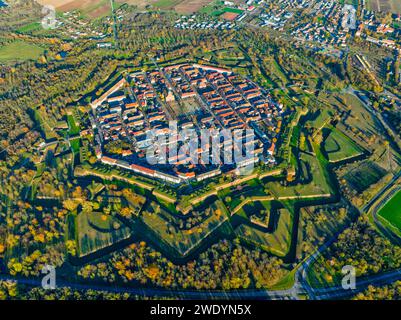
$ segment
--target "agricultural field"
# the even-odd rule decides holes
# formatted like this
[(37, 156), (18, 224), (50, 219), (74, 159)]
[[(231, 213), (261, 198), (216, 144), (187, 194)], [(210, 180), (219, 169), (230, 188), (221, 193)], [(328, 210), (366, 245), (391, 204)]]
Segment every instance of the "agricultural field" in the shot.
[[(62, 12), (66, 12), (78, 10), (83, 16), (95, 19), (106, 16), (106, 15), (110, 14), (111, 10), (110, 0), (38, 0), (39, 3), (43, 5), (50, 5), (55, 7), (57, 11)], [(123, 1), (115, 0), (116, 7), (124, 3), (128, 3), (131, 1)]]
[(0, 46), (0, 64), (7, 64), (21, 62), (29, 60), (36, 60), (44, 53), (45, 49), (41, 46), (26, 42), (22, 41), (16, 41), (11, 43), (4, 46)]
[(50, 5), (56, 8), (57, 11), (64, 12), (79, 10), (82, 14), (87, 15), (92, 18), (103, 16), (106, 12), (110, 12), (110, 2), (107, 0), (64, 0), (38, 0), (39, 3), (45, 5)]
[(197, 12), (207, 5), (212, 1), (210, 0), (182, 0), (184, 1), (179, 1), (179, 3), (178, 4), (174, 6), (174, 10), (179, 13), (182, 14), (189, 14)]
[(42, 30), (43, 29), (41, 23), (39, 22), (31, 22), (33, 23), (29, 23), (25, 25), (24, 25), (18, 29), (17, 28), (17, 32), (22, 33), (27, 33), (35, 31)]
[(367, 7), (368, 9), (374, 11), (379, 12), (390, 13), (388, 12), (401, 14), (401, 2), (398, 0), (367, 0)]
[(378, 214), (389, 222), (395, 227), (399, 229), (401, 232), (401, 191), (399, 191), (379, 210)]
[[(92, 18), (98, 18), (110, 13), (110, 0), (38, 0), (39, 3), (53, 6), (59, 11), (64, 12), (78, 10), (84, 14)], [(209, 4), (212, 0), (115, 0), (117, 6), (125, 3), (136, 6), (139, 9), (144, 9), (149, 6), (150, 6), (164, 10), (174, 10), (182, 14), (190, 14), (198, 11), (205, 6)]]

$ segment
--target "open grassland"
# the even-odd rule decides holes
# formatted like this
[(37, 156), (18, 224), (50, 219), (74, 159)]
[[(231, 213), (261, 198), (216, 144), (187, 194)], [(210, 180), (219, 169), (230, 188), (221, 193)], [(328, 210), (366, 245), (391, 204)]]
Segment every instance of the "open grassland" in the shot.
[(18, 29), (17, 30), (18, 32), (23, 33), (27, 33), (40, 30), (42, 29), (42, 26), (40, 22), (32, 22), (25, 25), (24, 25)]
[(177, 5), (175, 6), (175, 10), (179, 13), (187, 14), (197, 12), (206, 6), (212, 1), (210, 0), (184, 0)]
[(170, 252), (173, 248), (173, 254), (177, 257), (185, 257), (192, 251), (202, 244), (200, 243), (202, 242), (220, 228), (224, 223), (228, 222), (228, 215), (225, 207), (221, 201), (217, 200), (210, 205), (212, 212), (210, 216), (205, 219), (202, 223), (190, 229), (184, 230), (179, 230), (166, 222), (166, 221), (162, 214), (162, 210), (160, 207), (151, 205), (145, 209), (142, 215), (142, 220), (145, 226), (150, 229), (146, 232), (150, 234), (154, 233), (161, 242), (160, 245), (169, 247)]
[(329, 127), (331, 128), (326, 128), (326, 132), (323, 133), (328, 135), (324, 142), (324, 147), (327, 154), (330, 162), (334, 163), (357, 157), (363, 154), (363, 150), (359, 146), (340, 131), (333, 127)]
[(314, 114), (312, 116), (307, 122), (307, 125), (316, 129), (315, 133), (316, 132), (320, 131), (332, 118), (334, 113), (326, 108), (321, 108), (323, 109), (320, 109)]
[(355, 142), (359, 146), (370, 153), (369, 159), (384, 169), (388, 171), (398, 170), (401, 162), (400, 157), (397, 152), (393, 147), (386, 144), (389, 141), (384, 128), (378, 119), (371, 114), (364, 106), (359, 98), (353, 94), (345, 93), (338, 93), (323, 98), (324, 103), (330, 105), (333, 109), (344, 113), (342, 120), (336, 126), (337, 129), (344, 133), (347, 137)]
[(79, 256), (82, 257), (95, 252), (101, 249), (103, 249), (116, 243), (129, 238), (131, 234), (131, 230), (113, 217), (104, 215), (102, 213), (94, 212), (89, 213), (81, 212), (76, 218), (78, 249)]
[(259, 226), (254, 224), (243, 224), (236, 229), (236, 233), (241, 239), (245, 241), (261, 247), (264, 250), (268, 251), (281, 257), (283, 257), (288, 253), (291, 242), (291, 234), (293, 217), (291, 212), (286, 209), (281, 209), (272, 212), (271, 231), (268, 232), (261, 230)]
[(77, 125), (73, 115), (69, 115), (67, 116), (67, 120), (69, 127), (69, 132), (71, 136), (78, 135), (80, 131), (80, 127)]
[(54, 131), (53, 129), (56, 125), (57, 121), (51, 116), (49, 114), (43, 106), (42, 106), (34, 110), (33, 111), (33, 116), (37, 125), (39, 126), (45, 140), (49, 142), (55, 140), (59, 137), (58, 136)]
[(388, 12), (401, 14), (401, 1), (397, 0), (367, 0), (367, 8), (372, 11), (388, 13)]
[(386, 175), (386, 171), (373, 162), (369, 161), (365, 161), (346, 174), (344, 178), (349, 186), (353, 189), (360, 193), (364, 191), (374, 184), (378, 182)]
[(400, 230), (401, 230), (401, 190), (400, 190), (384, 205), (382, 209), (379, 210), (378, 214), (389, 222), (394, 226)]
[[(305, 184), (299, 184), (292, 186), (285, 186), (277, 182), (267, 182), (266, 187), (272, 194), (278, 198), (297, 199), (318, 197), (326, 197), (333, 193), (332, 187), (330, 186), (329, 179), (327, 175), (323, 155), (319, 154), (320, 159), (308, 153), (301, 153), (299, 157), (301, 168), (301, 179), (307, 183)], [(319, 148), (316, 146), (315, 151)]]
[(21, 62), (29, 60), (35, 60), (39, 58), (44, 52), (44, 48), (40, 47), (40, 46), (22, 41), (16, 41), (11, 43), (4, 46), (0, 46), (0, 63), (6, 64), (10, 63)]

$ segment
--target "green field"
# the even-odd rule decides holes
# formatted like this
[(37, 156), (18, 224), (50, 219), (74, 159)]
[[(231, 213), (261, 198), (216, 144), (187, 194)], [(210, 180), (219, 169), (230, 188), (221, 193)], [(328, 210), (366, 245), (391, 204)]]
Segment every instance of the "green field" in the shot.
[(285, 186), (277, 182), (266, 182), (266, 188), (269, 189), (272, 194), (278, 197), (297, 197), (301, 198), (305, 196), (311, 197), (316, 196), (317, 198), (323, 195), (332, 194), (333, 192), (327, 172), (326, 161), (318, 146), (314, 145), (313, 151), (316, 152), (317, 156), (302, 152), (298, 157), (301, 165), (301, 178), (306, 181), (306, 184), (298, 184), (291, 186)]
[(95, 252), (101, 249), (105, 248), (125, 239), (129, 238), (131, 234), (131, 230), (120, 222), (115, 218), (110, 216), (105, 216), (101, 213), (95, 212), (90, 213), (82, 212), (76, 218), (78, 250), (79, 249), (78, 253), (80, 257), (82, 257)]
[(260, 246), (264, 250), (268, 251), (281, 257), (284, 257), (288, 253), (291, 242), (292, 214), (288, 209), (282, 209), (278, 210), (273, 210), (272, 214), (275, 221), (272, 232), (266, 232), (247, 224), (240, 225), (236, 230), (238, 236), (245, 241)]
[(46, 141), (52, 141), (57, 139), (58, 135), (54, 132), (53, 128), (57, 125), (57, 121), (54, 117), (50, 115), (44, 107), (40, 107), (42, 108), (32, 109), (33, 113), (33, 116), (37, 124), (39, 125), (42, 132)]
[(344, 177), (350, 187), (357, 191), (359, 194), (367, 189), (372, 185), (378, 182), (385, 176), (386, 172), (383, 168), (379, 167), (376, 163), (369, 161), (365, 161), (357, 166), (356, 168), (347, 173)]
[(78, 137), (77, 139), (70, 140), (71, 146), (72, 151), (76, 154), (79, 153), (81, 143), (80, 145), (80, 141), (81, 141)]
[(246, 184), (239, 189), (235, 187), (230, 188), (219, 191), (219, 195), (222, 199), (226, 199), (228, 195), (231, 199), (227, 205), (230, 211), (231, 211), (244, 201), (246, 199), (251, 197), (260, 196), (266, 196), (263, 186), (258, 179), (253, 179), (246, 182)]
[[(227, 12), (230, 13), (242, 14), (244, 11), (240, 9), (233, 8), (227, 7), (225, 6), (224, 1), (218, 0), (219, 1), (215, 1), (204, 7), (198, 12), (205, 14), (206, 14), (217, 17)], [(159, 0), (162, 1), (170, 1), (168, 0)]]
[(170, 9), (179, 3), (180, 3), (180, 0), (159, 0), (153, 4), (156, 7), (163, 9)]
[(41, 23), (39, 22), (33, 22), (28, 24), (27, 24), (21, 27), (16, 31), (22, 33), (27, 33), (40, 30), (42, 29)]
[(307, 125), (312, 127), (319, 131), (321, 129), (329, 122), (333, 115), (332, 111), (326, 108), (321, 108), (323, 109), (320, 109), (312, 115), (312, 119), (311, 119), (307, 121)]
[(327, 128), (326, 130), (328, 135), (324, 142), (324, 147), (327, 153), (329, 161), (334, 163), (337, 162), (356, 157), (363, 154), (363, 150), (354, 142), (342, 133), (342, 132), (335, 128)]
[(379, 210), (378, 214), (382, 217), (388, 221), (394, 226), (400, 230), (401, 230), (401, 190), (400, 190), (384, 205), (382, 209)]
[(340, 3), (343, 4), (350, 4), (355, 6), (356, 9), (359, 5), (359, 1), (357, 0), (340, 0)]
[(39, 58), (43, 54), (44, 50), (42, 47), (22, 41), (16, 41), (9, 44), (0, 47), (0, 63), (12, 63), (21, 62), (29, 60), (35, 60)]
[(213, 212), (213, 213), (197, 226), (186, 230), (180, 230), (169, 223), (163, 216), (163, 209), (161, 209), (156, 206), (148, 206), (142, 215), (142, 221), (149, 229), (149, 234), (154, 233), (160, 241), (162, 246), (166, 246), (171, 251), (173, 248), (173, 252), (178, 253), (179, 256), (184, 257), (201, 244), (208, 236), (216, 231), (228, 220), (227, 212), (225, 207), (221, 201), (218, 200), (209, 205)]
[(70, 130), (69, 131), (70, 135), (73, 136), (79, 134), (80, 130), (80, 127), (77, 125), (73, 115), (68, 115), (67, 118), (67, 120), (69, 127)]

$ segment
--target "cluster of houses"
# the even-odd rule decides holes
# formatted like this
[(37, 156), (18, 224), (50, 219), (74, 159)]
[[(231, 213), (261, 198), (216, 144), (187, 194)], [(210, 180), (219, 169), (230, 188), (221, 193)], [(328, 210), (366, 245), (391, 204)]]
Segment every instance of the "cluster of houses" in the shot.
[(68, 36), (72, 38), (72, 39), (89, 38), (96, 40), (100, 40), (105, 38), (106, 34), (102, 31), (100, 27), (95, 26), (94, 24), (87, 20), (83, 19), (79, 11), (68, 11), (56, 17), (56, 27), (60, 33)]
[[(347, 35), (350, 30), (350, 27), (344, 28), (344, 27), (349, 25), (350, 19), (349, 9), (344, 11), (344, 6), (335, 1), (316, 1), (310, 9), (309, 14), (311, 18), (308, 22), (305, 22), (295, 26), (291, 31), (291, 35), (298, 40), (316, 43), (321, 45), (342, 46), (342, 47), (346, 46)], [(325, 18), (314, 20), (313, 18), (319, 16)]]
[[(363, 10), (363, 21), (359, 25), (357, 33), (356, 31), (356, 36), (364, 38), (367, 41), (375, 44), (379, 46), (387, 47), (392, 49), (396, 49), (401, 53), (401, 28), (396, 28), (379, 20), (376, 15), (375, 12), (367, 10)], [(393, 15), (393, 19), (401, 24), (401, 15)]]
[(236, 29), (237, 27), (235, 22), (227, 21), (221, 21), (209, 19), (207, 18), (197, 19), (196, 15), (190, 16), (192, 17), (183, 16), (175, 22), (174, 27), (178, 29), (189, 30), (208, 30), (206, 29), (213, 30), (227, 30)]
[[(401, 29), (396, 29), (388, 24), (383, 24), (377, 16), (375, 12), (364, 9), (362, 12), (362, 20), (358, 31), (362, 33), (365, 30), (374, 33), (382, 34), (396, 37), (401, 35)], [(394, 14), (393, 17), (395, 21), (401, 22), (401, 15)]]
[[(148, 176), (160, 179), (169, 183), (178, 184), (190, 180), (200, 181), (220, 174), (224, 172), (256, 164), (260, 161), (275, 163), (275, 143), (281, 127), (282, 106), (276, 103), (255, 83), (228, 70), (210, 66), (184, 64), (164, 68), (159, 71), (154, 71), (135, 73), (122, 80), (93, 104), (94, 122), (98, 137), (95, 141), (101, 141), (102, 146), (97, 149), (97, 156), (103, 163), (124, 168)], [(201, 144), (202, 133), (208, 131), (217, 133), (227, 130), (231, 132), (242, 129), (241, 145), (234, 143), (227, 146), (227, 140), (217, 140), (221, 153), (217, 162), (209, 144)], [(185, 152), (171, 152), (175, 147), (178, 151), (186, 143), (185, 139), (177, 141), (170, 138), (173, 131), (177, 133), (189, 130), (196, 134), (196, 147)], [(107, 154), (104, 145), (121, 139), (130, 142), (132, 147), (118, 154)], [(226, 164), (223, 160), (227, 153), (243, 154), (245, 149), (251, 151), (239, 161)], [(153, 148), (152, 159), (149, 159), (149, 148)], [(188, 112), (180, 107), (189, 104)], [(166, 138), (160, 140), (161, 135)]]
[(212, 12), (209, 16), (205, 17), (205, 15), (198, 15), (194, 14), (190, 16), (182, 16), (177, 20), (175, 22), (174, 27), (178, 29), (187, 29), (194, 30), (198, 29), (207, 30), (205, 29), (214, 30), (229, 30), (233, 29), (235, 30), (239, 28), (239, 23), (241, 22), (250, 15), (251, 16), (255, 13), (257, 7), (265, 2), (265, 0), (247, 0), (242, 2), (236, 1), (223, 1), (220, 8), (217, 10)]
[(310, 2), (305, 0), (279, 0), (274, 3), (274, 6), (264, 7), (258, 17), (260, 21), (259, 26), (264, 27), (269, 27), (278, 30), (282, 31), (289, 20), (293, 17), (294, 13), (294, 9), (304, 9), (310, 6)]

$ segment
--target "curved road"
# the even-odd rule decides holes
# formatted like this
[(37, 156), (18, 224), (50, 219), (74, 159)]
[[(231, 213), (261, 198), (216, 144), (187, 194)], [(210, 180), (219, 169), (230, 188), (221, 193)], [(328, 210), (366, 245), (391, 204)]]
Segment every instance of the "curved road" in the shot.
[[(127, 293), (144, 297), (150, 297), (161, 298), (165, 297), (189, 300), (194, 299), (198, 300), (221, 299), (235, 299), (239, 300), (246, 299), (299, 299), (299, 295), (308, 295), (309, 299), (340, 299), (349, 297), (367, 289), (369, 285), (381, 286), (392, 283), (401, 279), (401, 269), (377, 275), (373, 275), (362, 279), (356, 279), (356, 290), (345, 290), (340, 286), (317, 289), (309, 286), (306, 281), (307, 269), (321, 252), (335, 240), (331, 240), (321, 247), (318, 251), (305, 261), (297, 271), (295, 277), (295, 284), (291, 289), (285, 290), (235, 290), (227, 291), (175, 290), (146, 288), (124, 287), (109, 285), (87, 284), (82, 284), (65, 281), (57, 281), (57, 288), (68, 288), (78, 290), (87, 290), (104, 291), (116, 293)], [(35, 279), (19, 278), (15, 278), (8, 276), (0, 275), (0, 280), (11, 281), (18, 281), (18, 283), (34, 287), (41, 287), (41, 280)]]

